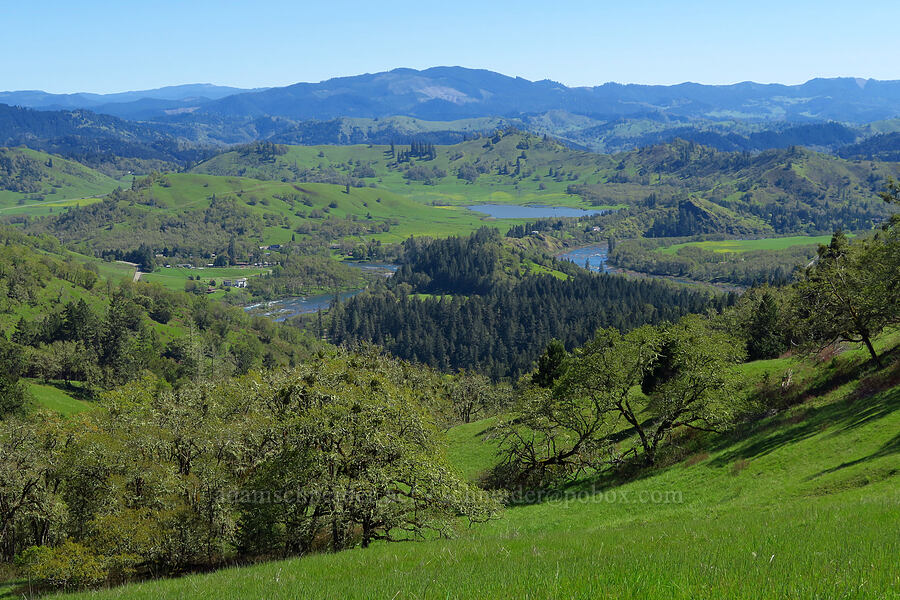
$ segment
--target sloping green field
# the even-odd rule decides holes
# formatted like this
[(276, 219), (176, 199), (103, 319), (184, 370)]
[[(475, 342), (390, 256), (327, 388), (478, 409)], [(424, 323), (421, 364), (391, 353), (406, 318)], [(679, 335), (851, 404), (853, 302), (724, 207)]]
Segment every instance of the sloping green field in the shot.
[(43, 384), (36, 382), (29, 382), (28, 387), (29, 393), (39, 408), (50, 410), (66, 416), (92, 409), (94, 405), (88, 402), (75, 398), (69, 393), (57, 386), (48, 384)]
[[(898, 362), (882, 372), (859, 372), (863, 356), (855, 350), (821, 367), (784, 358), (747, 365), (748, 375), (778, 377), (789, 367), (813, 395), (800, 405), (746, 426), (732, 434), (704, 441), (689, 436), (678, 439), (683, 456), (645, 476), (620, 483), (585, 480), (557, 496), (522, 498), (527, 502), (506, 510), (500, 519), (462, 532), (457, 539), (397, 544), (382, 543), (369, 548), (232, 569), (72, 596), (80, 598), (602, 598), (756, 599), (785, 598), (891, 598), (900, 596), (900, 572), (896, 567), (900, 543), (900, 378)], [(457, 427), (449, 433), (449, 456), (469, 478), (493, 464), (491, 448), (482, 441), (489, 421)], [(848, 374), (862, 373), (862, 380), (845, 383)]]
[[(263, 243), (269, 244), (289, 242), (296, 227), (304, 223), (316, 224), (326, 217), (343, 218), (356, 218), (361, 223), (381, 223), (388, 219), (391, 223), (389, 231), (364, 236), (388, 242), (402, 241), (411, 235), (442, 236), (470, 233), (482, 225), (498, 221), (458, 206), (431, 206), (383, 189), (351, 187), (348, 192), (344, 186), (318, 183), (293, 184), (275, 181), (261, 181), (244, 177), (202, 175), (188, 173), (167, 175), (165, 184), (154, 185), (147, 193), (153, 198), (154, 206), (145, 209), (151, 212), (176, 214), (200, 211), (208, 207), (213, 198), (231, 198), (246, 206), (254, 214), (284, 219), (286, 224), (282, 226), (269, 226), (264, 229)], [(524, 223), (525, 219), (503, 219), (503, 227)], [(300, 198), (309, 203), (284, 201), (285, 196)]]
[(42, 152), (25, 148), (0, 148), (0, 155), (15, 161), (22, 161), (15, 177), (16, 183), (13, 187), (19, 189), (0, 188), (0, 216), (19, 215), (29, 215), (34, 216), (60, 212), (69, 206), (82, 205), (97, 201), (96, 197), (106, 194), (123, 184), (100, 172), (76, 162)]
[(822, 235), (820, 236), (796, 236), (769, 238), (737, 240), (699, 241), (677, 244), (660, 249), (659, 251), (666, 254), (675, 254), (681, 247), (698, 247), (710, 251), (723, 253), (728, 252), (737, 253), (758, 250), (781, 250), (795, 246), (828, 244), (831, 239), (831, 235)]
[[(217, 156), (195, 167), (192, 172), (220, 175), (241, 175), (263, 179), (294, 178), (296, 168), (306, 168), (352, 175), (356, 171), (346, 166), (362, 164), (371, 167), (376, 176), (365, 180), (373, 182), (379, 187), (427, 204), (438, 203), (461, 205), (488, 203), (521, 204), (539, 204), (580, 207), (589, 206), (579, 197), (565, 192), (571, 183), (600, 183), (606, 180), (606, 173), (598, 172), (598, 165), (612, 169), (615, 164), (611, 158), (587, 152), (572, 151), (553, 141), (541, 142), (541, 138), (530, 136), (527, 148), (522, 143), (523, 135), (508, 135), (485, 147), (488, 138), (477, 139), (450, 146), (439, 146), (433, 159), (413, 159), (412, 164), (443, 170), (448, 176), (434, 179), (427, 185), (405, 178), (404, 173), (409, 164), (403, 164), (400, 168), (388, 166), (395, 161), (390, 152), (390, 146), (379, 145), (329, 146), (288, 146), (286, 153), (267, 160), (235, 151)], [(474, 183), (458, 178), (455, 173), (462, 164), (475, 164), (476, 159), (486, 170)], [(517, 160), (529, 176), (514, 181), (507, 175), (500, 175), (497, 171), (501, 166), (514, 168)], [(546, 177), (550, 167), (560, 170), (560, 176)], [(407, 147), (398, 142), (397, 151)]]

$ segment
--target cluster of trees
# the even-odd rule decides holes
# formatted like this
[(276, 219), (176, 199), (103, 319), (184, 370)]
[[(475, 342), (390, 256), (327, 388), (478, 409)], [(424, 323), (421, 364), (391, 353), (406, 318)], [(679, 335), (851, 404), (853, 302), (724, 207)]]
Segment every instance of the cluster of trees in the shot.
[(572, 238), (573, 243), (581, 243), (598, 238), (593, 234), (593, 227), (599, 227), (602, 221), (593, 215), (582, 217), (570, 217), (544, 218), (511, 227), (506, 233), (506, 237), (517, 238), (525, 238), (534, 231), (558, 237)]
[(584, 343), (598, 328), (611, 326), (624, 330), (644, 324), (678, 319), (682, 315), (729, 303), (727, 296), (713, 297), (705, 291), (675, 287), (663, 282), (647, 280), (637, 281), (585, 272), (570, 264), (554, 262), (556, 268), (570, 271), (564, 279), (548, 274), (522, 274), (521, 270), (504, 268), (510, 257), (504, 256), (496, 230), (483, 229), (468, 237), (442, 240), (411, 240), (405, 243), (399, 271), (382, 287), (356, 296), (332, 308), (329, 338), (339, 344), (369, 341), (381, 345), (396, 356), (447, 370), (474, 369), (496, 379), (518, 376), (528, 371), (552, 338), (562, 340), (569, 349)]
[(436, 179), (440, 179), (447, 176), (446, 171), (437, 167), (421, 165), (413, 165), (404, 171), (403, 176), (405, 179), (430, 184)]
[(248, 317), (242, 311), (202, 297), (168, 290), (157, 285), (124, 281), (117, 285), (98, 285), (99, 276), (85, 265), (15, 242), (21, 240), (41, 245), (41, 241), (12, 231), (0, 248), (0, 346), (0, 368), (7, 376), (0, 385), (0, 415), (25, 409), (26, 399), (19, 378), (26, 377), (67, 383), (80, 382), (80, 388), (93, 393), (132, 381), (150, 371), (174, 386), (206, 376), (246, 373), (250, 368), (294, 363), (307, 353), (312, 342), (295, 328), (281, 327), (265, 319)]
[(446, 400), (445, 386), (434, 373), (370, 353), (326, 355), (295, 369), (215, 383), (190, 385), (173, 392), (151, 377), (105, 395), (102, 409), (64, 421), (46, 416), (0, 421), (0, 560), (9, 562), (15, 557), (34, 581), (66, 590), (136, 577), (166, 575), (264, 557), (274, 558), (364, 546), (376, 540), (412, 540), (434, 535), (451, 536), (462, 523), (488, 520), (498, 508), (486, 493), (462, 481), (445, 460), (431, 407)]
[(243, 158), (254, 156), (261, 162), (274, 162), (278, 156), (282, 156), (288, 153), (288, 147), (281, 144), (277, 144), (267, 141), (260, 141), (253, 143), (239, 146), (233, 149), (236, 152)]
[(716, 252), (697, 246), (684, 246), (672, 254), (658, 251), (665, 245), (678, 242), (680, 240), (648, 240), (636, 239), (619, 241), (609, 253), (609, 263), (620, 268), (656, 275), (686, 277), (700, 281), (727, 283), (744, 286), (768, 284), (779, 286), (785, 285), (791, 281), (796, 271), (810, 262), (816, 255), (816, 245), (796, 246), (780, 250), (758, 250), (742, 252)]
[(295, 227), (294, 232), (310, 237), (316, 247), (321, 248), (323, 244), (337, 243), (336, 241), (347, 237), (368, 235), (389, 232), (392, 226), (400, 222), (396, 219), (392, 218), (377, 221), (352, 215), (341, 217), (327, 215), (322, 211), (317, 209), (298, 216), (308, 216), (316, 222), (305, 221)]
[(582, 471), (621, 467), (631, 461), (653, 466), (665, 439), (678, 427), (713, 430), (726, 426), (739, 411), (740, 401), (732, 392), (737, 381), (731, 371), (743, 358), (739, 341), (713, 327), (701, 316), (689, 316), (674, 324), (638, 327), (624, 334), (613, 328), (603, 329), (573, 356), (559, 355), (552, 362), (545, 354), (545, 368), (537, 373), (532, 386), (521, 393), (515, 406), (496, 424), (493, 434), (499, 441), (501, 460), (494, 473), (504, 485), (538, 486), (578, 476)]
[[(834, 235), (830, 244), (820, 248), (816, 263), (809, 267), (791, 290), (792, 307), (791, 320), (796, 325), (799, 344), (817, 348), (841, 341), (859, 342), (864, 344), (874, 361), (880, 365), (881, 361), (872, 341), (884, 328), (900, 323), (900, 218), (896, 217), (873, 237), (850, 242), (840, 231)], [(892, 201), (900, 200), (895, 191)]]
[(464, 163), (459, 166), (457, 170), (457, 178), (473, 183), (476, 181), (479, 175), (487, 173), (490, 171), (489, 167), (484, 163), (477, 162), (479, 163)]
[(650, 238), (688, 236), (713, 233), (726, 233), (733, 234), (748, 233), (752, 231), (752, 227), (746, 227), (742, 221), (729, 216), (713, 212), (699, 203), (690, 199), (677, 197), (668, 202), (664, 202), (642, 217), (648, 222), (643, 234)]
[(501, 248), (499, 234), (496, 229), (483, 227), (468, 237), (452, 237), (440, 240), (410, 237), (401, 246), (400, 267), (393, 281), (409, 283), (417, 292), (470, 295), (488, 293), (499, 276)]
[(137, 252), (144, 245), (151, 253), (159, 252), (171, 257), (196, 257), (214, 254), (227, 254), (232, 258), (252, 256), (258, 249), (265, 222), (234, 199), (212, 197), (209, 206), (201, 211), (178, 213), (145, 210), (135, 205), (150, 201), (143, 191), (119, 190), (113, 192), (101, 202), (72, 208), (64, 213), (26, 222), (25, 231), (38, 235), (49, 234), (87, 254), (117, 260), (139, 257), (135, 262), (144, 262)]
[(36, 193), (41, 191), (42, 187), (41, 183), (44, 177), (43, 168), (39, 162), (23, 154), (11, 152), (5, 149), (0, 149), (0, 190), (5, 190), (22, 193)]
[[(299, 296), (338, 290), (355, 289), (363, 287), (374, 278), (365, 271), (352, 267), (324, 255), (310, 255), (286, 254), (280, 260), (280, 264), (275, 266), (269, 274), (248, 279), (248, 287), (251, 295), (264, 299), (272, 299), (290, 296)], [(364, 245), (362, 253), (367, 253)]]
[(410, 146), (408, 150), (397, 149), (396, 145), (392, 142), (390, 146), (390, 156), (394, 158), (397, 163), (410, 162), (411, 159), (418, 158), (426, 160), (433, 160), (437, 155), (435, 145), (431, 143), (414, 140), (410, 142)]

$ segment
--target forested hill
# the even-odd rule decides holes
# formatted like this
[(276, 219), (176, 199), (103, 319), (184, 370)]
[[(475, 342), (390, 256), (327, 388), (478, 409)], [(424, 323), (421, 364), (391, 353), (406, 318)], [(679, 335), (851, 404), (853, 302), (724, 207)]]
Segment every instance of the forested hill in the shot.
[(110, 172), (137, 169), (145, 172), (151, 168), (174, 168), (180, 163), (199, 160), (207, 155), (207, 151), (188, 143), (172, 132), (148, 124), (129, 121), (85, 110), (65, 111), (41, 111), (0, 104), (0, 146), (23, 146), (68, 157), (89, 166), (102, 168)]
[(27, 399), (21, 377), (28, 377), (59, 386), (63, 390), (76, 390), (88, 397), (153, 373), (166, 385), (177, 386), (201, 377), (217, 377), (246, 373), (250, 368), (294, 364), (309, 352), (310, 343), (297, 329), (285, 327), (263, 318), (250, 318), (241, 311), (200, 295), (170, 291), (156, 284), (132, 283), (133, 267), (100, 261), (65, 251), (54, 238), (26, 236), (15, 229), (0, 227), (0, 414), (17, 411)]
[(421, 362), (444, 370), (477, 369), (495, 378), (516, 377), (529, 371), (552, 339), (560, 339), (570, 349), (587, 342), (598, 328), (612, 326), (625, 330), (647, 323), (676, 320), (684, 314), (702, 312), (713, 306), (722, 306), (729, 299), (700, 290), (674, 286), (661, 282), (592, 274), (572, 265), (504, 248), (495, 229), (482, 229), (468, 238), (424, 241), (413, 239), (404, 245), (403, 267), (384, 287), (354, 297), (331, 310), (330, 338), (336, 343), (373, 341), (400, 358)]

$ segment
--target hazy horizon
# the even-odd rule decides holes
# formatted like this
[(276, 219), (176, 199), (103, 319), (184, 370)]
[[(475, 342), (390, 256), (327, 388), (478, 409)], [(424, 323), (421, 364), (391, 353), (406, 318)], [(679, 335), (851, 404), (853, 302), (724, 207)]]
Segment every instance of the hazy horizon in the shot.
[(610, 84), (652, 86), (668, 87), (687, 84), (723, 87), (747, 83), (762, 85), (775, 85), (794, 86), (801, 85), (817, 79), (850, 79), (881, 82), (900, 81), (900, 76), (890, 79), (857, 76), (853, 75), (815, 76), (795, 82), (745, 80), (721, 83), (709, 83), (693, 80), (688, 80), (671, 83), (662, 83), (626, 81), (606, 81), (581, 85), (569, 85), (552, 77), (532, 79), (515, 74), (499, 72), (485, 67), (470, 67), (459, 65), (435, 65), (419, 69), (402, 66), (394, 67), (374, 72), (365, 72), (337, 75), (318, 80), (300, 80), (284, 84), (245, 87), (231, 83), (219, 83), (208, 81), (188, 81), (177, 83), (168, 83), (160, 86), (100, 91), (81, 89), (75, 90), (53, 91), (43, 88), (0, 89), (0, 93), (9, 92), (42, 92), (63, 95), (88, 94), (109, 95), (147, 91), (188, 86), (205, 86), (228, 87), (246, 91), (262, 90), (299, 84), (319, 84), (330, 80), (382, 73), (403, 69), (422, 71), (432, 68), (459, 68), (488, 71), (515, 78), (522, 78), (534, 82), (544, 80), (548, 80), (563, 84), (570, 88), (595, 87)]

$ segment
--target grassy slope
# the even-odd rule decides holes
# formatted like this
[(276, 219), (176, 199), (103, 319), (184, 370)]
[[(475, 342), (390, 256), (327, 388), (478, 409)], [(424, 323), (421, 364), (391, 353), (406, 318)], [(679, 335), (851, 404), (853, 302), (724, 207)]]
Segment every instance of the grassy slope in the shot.
[[(819, 393), (794, 408), (754, 424), (749, 430), (718, 440), (705, 452), (614, 488), (574, 488), (581, 496), (564, 501), (549, 501), (507, 509), (501, 519), (464, 532), (458, 539), (373, 547), (137, 585), (79, 596), (105, 598), (468, 598), (472, 597), (513, 598), (883, 598), (900, 596), (900, 578), (894, 566), (900, 551), (898, 536), (900, 424), (900, 367), (880, 375), (892, 378), (894, 387), (873, 393), (873, 378), (841, 384), (842, 373), (865, 358), (857, 350), (818, 368), (787, 358), (747, 365), (748, 375), (769, 372), (776, 377), (790, 367)], [(491, 451), (480, 441), (487, 422), (478, 422), (451, 430), (449, 455), (470, 478), (491, 462)]]
[(94, 406), (89, 402), (75, 398), (67, 390), (60, 386), (32, 381), (28, 385), (28, 390), (35, 403), (38, 407), (56, 412), (65, 416), (73, 415), (86, 410), (90, 410)]
[[(0, 189), (0, 216), (21, 215), (38, 216), (61, 210), (68, 206), (81, 205), (96, 201), (96, 197), (108, 193), (120, 185), (121, 183), (97, 171), (76, 162), (42, 152), (24, 148), (0, 149), (3, 154), (23, 156), (35, 162), (40, 167), (41, 177), (39, 184), (40, 191), (33, 193), (24, 193)], [(51, 159), (53, 167), (46, 166)]]
[[(900, 175), (900, 164), (865, 161), (848, 161), (805, 150), (775, 151), (741, 165), (731, 163), (728, 154), (713, 153), (677, 144), (663, 145), (616, 155), (602, 155), (569, 149), (551, 140), (525, 134), (508, 134), (488, 144), (490, 138), (481, 138), (450, 146), (437, 146), (434, 160), (413, 159), (417, 165), (444, 170), (448, 176), (434, 180), (432, 185), (408, 181), (402, 176), (409, 163), (396, 166), (387, 146), (289, 146), (287, 153), (269, 162), (252, 153), (243, 155), (235, 151), (219, 155), (193, 168), (195, 172), (225, 175), (242, 175), (264, 179), (293, 180), (303, 168), (321, 172), (331, 169), (342, 177), (354, 175), (357, 164), (373, 168), (376, 177), (363, 180), (421, 202), (460, 205), (484, 203), (545, 204), (585, 207), (587, 203), (580, 196), (567, 194), (568, 185), (586, 186), (600, 205), (617, 206), (642, 200), (652, 193), (663, 198), (686, 190), (693, 200), (722, 219), (762, 233), (772, 229), (759, 218), (746, 213), (750, 204), (774, 201), (802, 192), (827, 199), (834, 204), (869, 202), (880, 204), (870, 180)], [(488, 171), (471, 184), (456, 177), (459, 167), (465, 164), (486, 166)], [(524, 153), (518, 176), (514, 173), (517, 159)], [(505, 167), (510, 174), (499, 175), (498, 168)], [(752, 199), (743, 199), (747, 191), (752, 192)], [(400, 143), (398, 150), (408, 148)]]
[[(374, 223), (394, 218), (397, 222), (389, 232), (365, 236), (389, 242), (401, 241), (412, 235), (442, 236), (468, 233), (483, 225), (498, 221), (459, 207), (427, 206), (383, 189), (363, 188), (351, 188), (348, 195), (343, 186), (311, 183), (295, 184), (272, 181), (263, 181), (242, 177), (200, 175), (191, 173), (167, 175), (168, 186), (156, 185), (149, 190), (157, 205), (145, 209), (154, 212), (181, 213), (199, 211), (207, 208), (213, 195), (219, 198), (232, 198), (244, 204), (254, 213), (261, 216), (267, 214), (286, 217), (288, 228), (274, 226), (265, 228), (262, 243), (269, 244), (290, 242), (293, 229), (305, 221), (316, 223), (308, 215), (314, 210), (325, 212), (329, 216), (340, 218), (355, 215), (365, 222), (370, 214)], [(291, 194), (305, 196), (311, 200), (312, 206), (297, 203), (293, 206), (275, 197)], [(503, 219), (503, 227), (508, 227), (525, 221), (516, 219)], [(296, 217), (298, 211), (308, 216)], [(336, 208), (329, 207), (331, 203), (337, 204)], [(116, 227), (127, 227), (125, 223)]]
[[(292, 178), (291, 168), (295, 164), (302, 168), (332, 167), (339, 171), (352, 160), (371, 165), (377, 177), (366, 179), (380, 187), (423, 203), (463, 205), (490, 203), (531, 204), (582, 207), (588, 206), (580, 197), (565, 193), (570, 183), (602, 183), (607, 175), (598, 171), (600, 164), (610, 170), (614, 165), (611, 158), (591, 153), (570, 150), (554, 142), (540, 143), (540, 138), (530, 137), (531, 145), (525, 152), (528, 157), (523, 163), (523, 174), (539, 167), (541, 171), (524, 178), (496, 175), (496, 169), (502, 164), (515, 166), (516, 159), (524, 150), (516, 147), (524, 136), (512, 135), (503, 138), (489, 149), (484, 148), (485, 138), (465, 142), (451, 146), (438, 146), (435, 160), (414, 159), (415, 164), (444, 170), (449, 175), (430, 185), (404, 180), (402, 171), (388, 166), (393, 161), (388, 152), (390, 146), (290, 146), (287, 154), (277, 157), (275, 163), (257, 162), (252, 155), (248, 158), (236, 152), (222, 154), (196, 166), (193, 172), (225, 175), (242, 174), (246, 176), (270, 179)], [(476, 160), (491, 167), (493, 172), (479, 176), (474, 185), (455, 177), (459, 166)], [(566, 175), (558, 180), (546, 176), (550, 167), (564, 171)], [(569, 172), (578, 179), (569, 179)]]
[(798, 236), (737, 240), (703, 241), (681, 243), (659, 249), (660, 252), (667, 254), (675, 254), (681, 248), (688, 246), (694, 246), (717, 252), (733, 252), (737, 253), (758, 250), (781, 250), (796, 246), (826, 244), (830, 243), (831, 235), (822, 235), (820, 236)]

